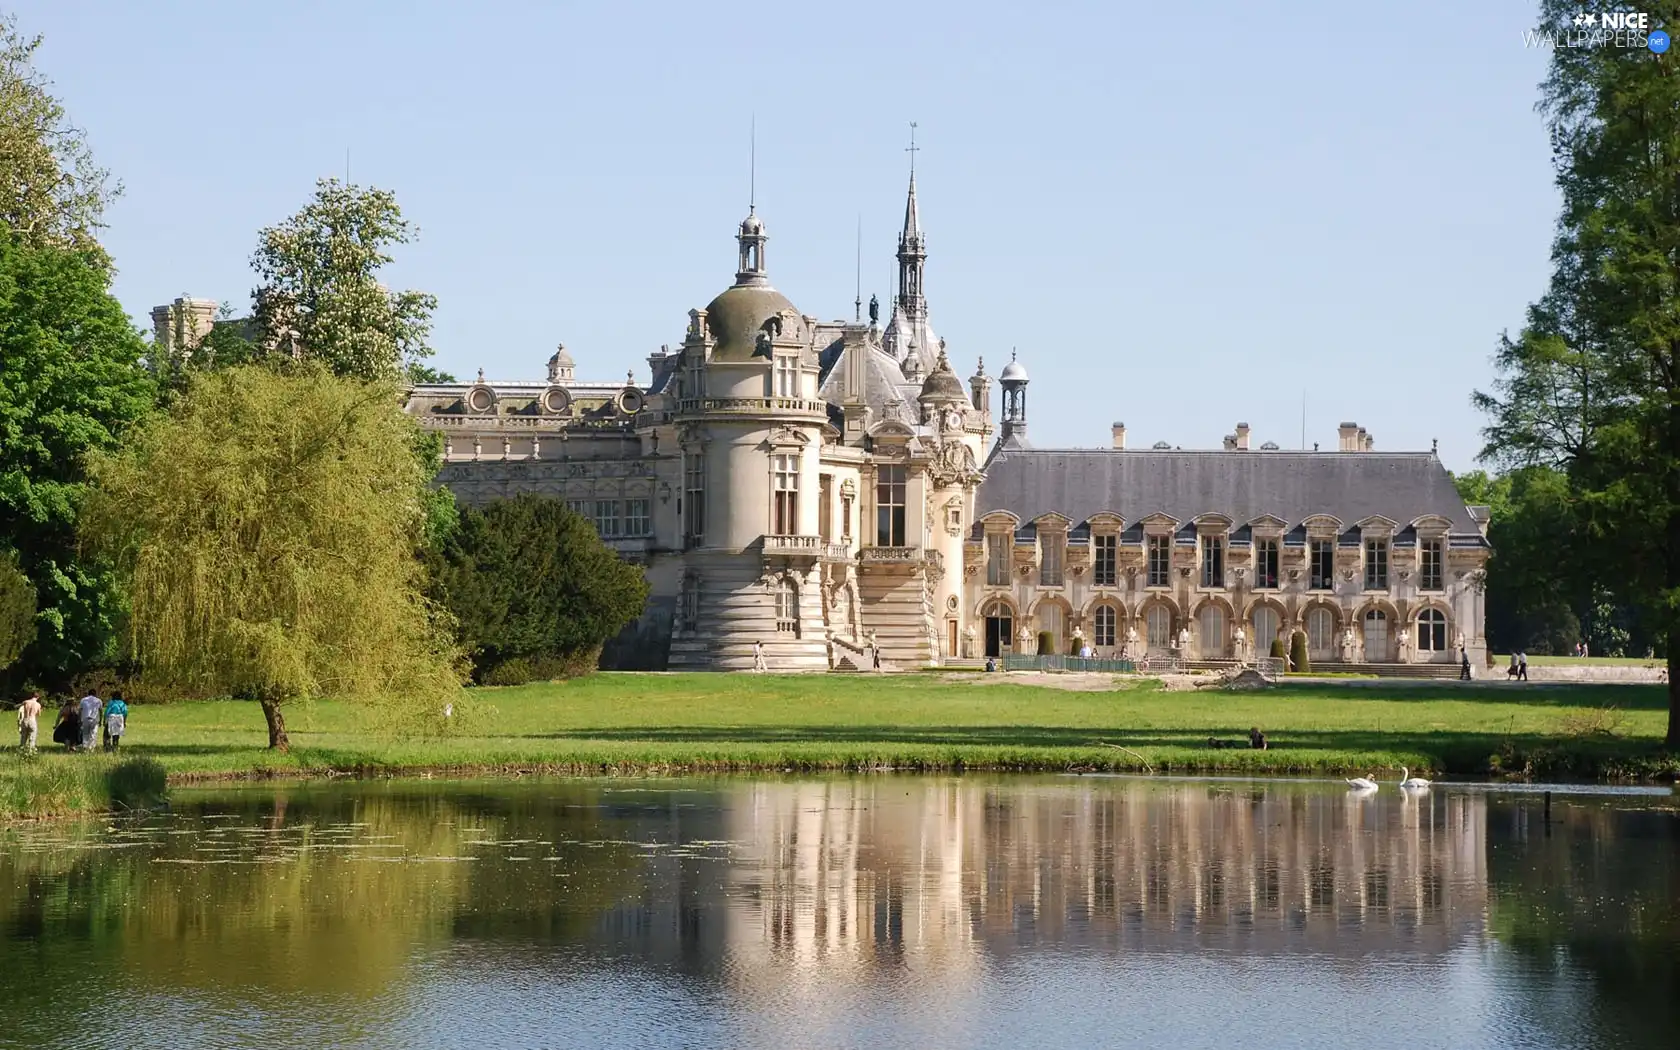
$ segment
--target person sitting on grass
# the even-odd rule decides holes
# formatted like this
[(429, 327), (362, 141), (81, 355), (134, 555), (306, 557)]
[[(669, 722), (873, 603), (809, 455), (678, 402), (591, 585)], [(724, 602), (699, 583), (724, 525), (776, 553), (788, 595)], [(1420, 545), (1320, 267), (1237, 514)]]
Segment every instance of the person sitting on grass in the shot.
[(115, 751), (119, 748), (121, 739), (126, 730), (126, 719), (128, 712), (128, 706), (120, 693), (114, 693), (104, 709), (105, 747), (107, 751)]
[(1253, 727), (1250, 731), (1249, 737), (1251, 749), (1260, 750), (1267, 750), (1268, 746), (1267, 740), (1265, 736), (1257, 727)]

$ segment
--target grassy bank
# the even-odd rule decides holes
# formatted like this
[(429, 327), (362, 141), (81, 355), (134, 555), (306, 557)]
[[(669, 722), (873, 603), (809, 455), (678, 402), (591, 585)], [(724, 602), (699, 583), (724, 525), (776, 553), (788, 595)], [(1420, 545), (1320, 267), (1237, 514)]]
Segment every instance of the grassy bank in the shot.
[[(349, 705), (323, 702), (291, 711), (292, 753), (268, 753), (257, 707), (233, 700), (136, 707), (123, 755), (153, 758), (176, 780), (229, 776), (421, 772), (463, 773), (894, 769), (1080, 770), (1323, 775), (1375, 772), (1388, 780), (1402, 765), (1438, 775), (1508, 775), (1586, 779), (1673, 778), (1680, 764), (1659, 751), (1667, 700), (1661, 687), (1628, 685), (1370, 682), (1290, 683), (1262, 692), (1171, 692), (1137, 682), (1098, 692), (1053, 688), (1013, 676), (836, 676), (601, 674), (579, 681), (476, 691), (475, 698), (493, 707), (470, 735), (418, 739), (369, 727), (365, 713)], [(32, 812), (26, 798), (39, 784), (58, 809), (98, 808), (105, 757), (44, 751), (32, 762), (0, 765), (0, 799), (0, 813)], [(1212, 749), (1207, 738), (1240, 741), (1252, 725), (1267, 732), (1271, 750)]]
[(166, 770), (156, 759), (143, 756), (20, 754), (15, 751), (0, 756), (0, 820), (59, 817), (76, 813), (147, 809), (162, 802), (166, 794)]

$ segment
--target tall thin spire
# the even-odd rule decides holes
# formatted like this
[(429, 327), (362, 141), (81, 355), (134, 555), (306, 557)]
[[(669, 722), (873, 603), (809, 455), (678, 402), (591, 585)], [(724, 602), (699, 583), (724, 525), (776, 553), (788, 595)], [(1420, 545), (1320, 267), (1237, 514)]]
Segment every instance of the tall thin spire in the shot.
[(911, 141), (906, 151), (910, 153), (911, 166), (904, 225), (899, 239), (897, 257), (899, 264), (899, 305), (912, 320), (923, 320), (927, 316), (923, 296), (923, 272), (926, 255), (924, 236), (919, 226), (914, 165), (915, 155), (920, 149), (915, 143), (916, 122), (911, 122)]
[(856, 277), (854, 323), (860, 323), (862, 303), (861, 296), (861, 262), (862, 226), (860, 213), (857, 220), (856, 255)]
[(749, 157), (749, 214), (755, 213), (756, 207), (756, 113), (751, 115), (750, 132)]

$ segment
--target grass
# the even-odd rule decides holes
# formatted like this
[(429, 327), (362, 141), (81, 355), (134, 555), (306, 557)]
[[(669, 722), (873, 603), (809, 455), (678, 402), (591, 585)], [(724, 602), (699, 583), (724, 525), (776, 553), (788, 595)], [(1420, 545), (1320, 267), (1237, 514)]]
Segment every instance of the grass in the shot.
[(146, 809), (160, 804), (166, 796), (166, 769), (156, 758), (92, 754), (78, 755), (41, 753), (26, 755), (13, 751), (0, 757), (0, 820), (59, 817), (81, 812)]
[[(270, 753), (257, 706), (235, 700), (136, 706), (122, 754), (155, 760), (173, 780), (348, 773), (577, 773), (859, 769), (1210, 772), (1338, 776), (1350, 773), (1396, 774), (1401, 766), (1438, 775), (1507, 775), (1585, 779), (1674, 778), (1680, 762), (1660, 750), (1667, 700), (1663, 687), (1637, 685), (1384, 682), (1291, 683), (1259, 692), (1169, 692), (1136, 680), (1110, 691), (1084, 692), (1017, 683), (1001, 676), (947, 681), (925, 675), (794, 676), (607, 673), (567, 682), (473, 691), (483, 710), (460, 736), (404, 737), (401, 711), (376, 710), (396, 725), (370, 726), (366, 709), (328, 701), (290, 710), (291, 753)], [(31, 761), (0, 760), (0, 816), (101, 807), (110, 770), (105, 756), (44, 752)], [(1272, 746), (1268, 751), (1208, 748), (1209, 736), (1236, 743), (1252, 725), (1264, 729)]]
[[(1645, 658), (1641, 657), (1610, 657), (1598, 656), (1580, 657), (1561, 655), (1537, 655), (1529, 654), (1527, 658), (1529, 663), (1536, 666), (1594, 666), (1617, 667), (1659, 667), (1666, 666), (1666, 657)], [(1501, 670), (1510, 664), (1510, 654), (1494, 655), (1494, 667)]]

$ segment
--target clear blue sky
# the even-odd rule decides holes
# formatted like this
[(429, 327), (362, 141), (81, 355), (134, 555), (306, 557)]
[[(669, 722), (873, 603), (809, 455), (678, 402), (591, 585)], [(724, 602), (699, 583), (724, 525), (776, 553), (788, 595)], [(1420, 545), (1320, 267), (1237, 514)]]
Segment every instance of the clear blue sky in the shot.
[(863, 294), (890, 302), (894, 236), (903, 212), (908, 121), (920, 123), (918, 169), (932, 319), (964, 376), (980, 354), (994, 376), (1015, 345), (1030, 371), (1031, 435), (1037, 445), (1106, 445), (1110, 421), (1125, 420), (1133, 442), (1213, 447), (1241, 418), (1261, 440), (1300, 444), (1302, 389), (1308, 390), (1308, 439), (1333, 448), (1339, 419), (1365, 424), (1381, 449), (1426, 449), (1435, 437), (1450, 468), (1471, 466), (1481, 423), (1467, 397), (1488, 382), (1495, 340), (1543, 289), (1555, 205), (1545, 130), (1533, 107), (1547, 56), (1520, 43), (1536, 9), (1520, 0), (1152, 4), (477, 3), (10, 0), (24, 27), (48, 36), (39, 59), (103, 162), (126, 183), (105, 239), (120, 269), (115, 292), (141, 325), (150, 306), (186, 292), (248, 305), (256, 230), (297, 210), (319, 176), (344, 175), (394, 190), (421, 237), (401, 251), (389, 283), (436, 293), (436, 364), (461, 376), (537, 377), (558, 340), (575, 354), (581, 378), (613, 379), (683, 333), (687, 314), (732, 281), (735, 225), (747, 210), (749, 121), (757, 113), (759, 213), (768, 221), (771, 278), (807, 314), (851, 317), (856, 221), (864, 222)]

